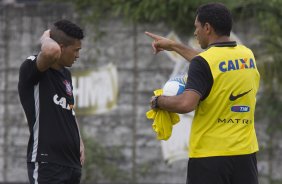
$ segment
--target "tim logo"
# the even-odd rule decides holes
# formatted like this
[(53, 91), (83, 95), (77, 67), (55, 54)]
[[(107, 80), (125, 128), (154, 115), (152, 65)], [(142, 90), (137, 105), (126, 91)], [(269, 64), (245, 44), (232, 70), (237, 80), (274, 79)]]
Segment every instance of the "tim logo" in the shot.
[(231, 111), (236, 112), (249, 112), (250, 111), (250, 107), (248, 106), (232, 106), (231, 109)]
[(253, 58), (246, 58), (242, 59), (237, 59), (233, 60), (223, 61), (219, 63), (219, 69), (221, 72), (225, 72), (234, 70), (249, 69), (254, 69), (256, 68), (255, 63)]
[(70, 82), (66, 80), (63, 81), (63, 82), (65, 85), (66, 89), (66, 93), (70, 96), (72, 96), (72, 90)]

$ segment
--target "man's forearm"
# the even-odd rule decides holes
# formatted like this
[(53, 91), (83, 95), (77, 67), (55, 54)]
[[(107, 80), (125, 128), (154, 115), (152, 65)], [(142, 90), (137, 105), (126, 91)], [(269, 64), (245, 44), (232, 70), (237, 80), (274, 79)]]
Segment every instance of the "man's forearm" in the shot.
[(187, 113), (193, 111), (194, 109), (188, 106), (184, 103), (183, 104), (183, 99), (178, 96), (160, 96), (158, 99), (158, 108), (171, 112), (173, 112), (181, 114)]
[(167, 111), (168, 111), (182, 114), (191, 112), (192, 111), (196, 108), (200, 100), (201, 96), (196, 92), (188, 90), (181, 94), (176, 96), (159, 96), (156, 103), (157, 103), (156, 107)]
[(58, 43), (54, 41), (54, 40), (50, 38), (50, 31), (48, 30), (46, 31), (45, 31), (41, 38), (41, 50), (37, 58), (37, 66), (38, 70), (42, 72), (46, 70), (59, 60), (61, 53), (61, 49)]
[(176, 52), (186, 59), (186, 60), (190, 62), (194, 57), (200, 53), (200, 52), (192, 48), (193, 47), (186, 46), (180, 43), (175, 42), (171, 47), (172, 47), (172, 50)]

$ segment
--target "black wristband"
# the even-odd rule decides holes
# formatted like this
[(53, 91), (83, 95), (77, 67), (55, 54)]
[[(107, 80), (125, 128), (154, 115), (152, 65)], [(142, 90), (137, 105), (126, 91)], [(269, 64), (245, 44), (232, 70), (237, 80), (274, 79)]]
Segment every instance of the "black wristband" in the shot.
[(152, 106), (151, 104), (152, 109), (156, 109), (159, 108), (158, 104), (158, 100), (159, 96), (154, 96), (152, 102)]

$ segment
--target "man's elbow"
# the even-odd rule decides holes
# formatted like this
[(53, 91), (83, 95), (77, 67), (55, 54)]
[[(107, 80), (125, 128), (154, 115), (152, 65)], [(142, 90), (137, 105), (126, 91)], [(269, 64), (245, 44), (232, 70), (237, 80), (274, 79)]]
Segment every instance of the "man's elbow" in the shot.
[(196, 107), (196, 105), (188, 103), (182, 103), (179, 107), (178, 113), (180, 114), (184, 114), (194, 111)]
[(43, 44), (41, 47), (41, 52), (43, 56), (49, 59), (55, 60), (59, 59), (61, 54), (61, 50), (59, 46), (54, 44)]

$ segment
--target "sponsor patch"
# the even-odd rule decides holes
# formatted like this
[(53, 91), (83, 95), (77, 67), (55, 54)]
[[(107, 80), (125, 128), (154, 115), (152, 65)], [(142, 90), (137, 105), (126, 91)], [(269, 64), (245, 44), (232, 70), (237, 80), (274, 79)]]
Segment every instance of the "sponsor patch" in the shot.
[(231, 109), (232, 112), (249, 112), (250, 111), (250, 107), (248, 106), (232, 106)]

